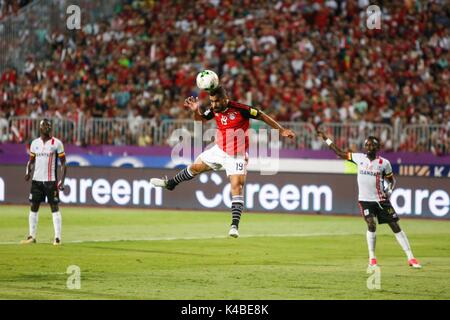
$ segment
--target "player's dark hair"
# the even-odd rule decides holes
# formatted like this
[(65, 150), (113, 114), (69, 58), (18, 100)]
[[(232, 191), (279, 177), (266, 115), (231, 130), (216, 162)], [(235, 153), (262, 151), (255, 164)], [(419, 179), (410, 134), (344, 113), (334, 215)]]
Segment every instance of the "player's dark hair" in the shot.
[(45, 118), (41, 120), (40, 123), (41, 124), (45, 122), (49, 123), (50, 127), (52, 124), (52, 123), (50, 119), (46, 118)]
[(216, 96), (220, 99), (227, 98), (227, 93), (225, 89), (221, 86), (218, 86), (210, 91), (209, 94), (211, 96)]
[(380, 141), (378, 137), (372, 136), (368, 136), (370, 137), (367, 137), (366, 141), (369, 140), (370, 140), (379, 147), (380, 147)]

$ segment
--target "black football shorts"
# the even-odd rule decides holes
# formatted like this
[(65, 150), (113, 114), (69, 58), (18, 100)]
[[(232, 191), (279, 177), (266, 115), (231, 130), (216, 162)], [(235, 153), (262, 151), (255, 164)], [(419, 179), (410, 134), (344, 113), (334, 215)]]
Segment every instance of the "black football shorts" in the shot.
[(57, 182), (55, 181), (44, 182), (36, 181), (32, 181), (31, 190), (29, 199), (31, 203), (39, 203), (44, 202), (47, 198), (47, 202), (52, 205), (60, 203), (59, 196), (59, 191), (57, 187)]
[(359, 205), (361, 212), (362, 217), (372, 216), (377, 218), (379, 224), (383, 224), (392, 222), (396, 222), (400, 219), (389, 201), (377, 202), (373, 202), (359, 201)]

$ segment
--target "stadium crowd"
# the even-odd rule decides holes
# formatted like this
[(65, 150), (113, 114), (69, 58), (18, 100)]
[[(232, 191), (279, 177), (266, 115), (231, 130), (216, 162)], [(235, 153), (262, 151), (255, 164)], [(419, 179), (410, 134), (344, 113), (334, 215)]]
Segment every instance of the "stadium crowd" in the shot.
[(34, 0), (0, 0), (0, 21), (7, 16), (8, 16), (12, 14), (17, 14), (20, 9), (21, 8), (27, 5), (33, 1)]
[[(67, 117), (76, 119), (123, 117), (135, 122), (145, 117), (156, 120), (192, 118), (190, 112), (182, 107), (185, 97), (199, 93), (195, 86), (195, 76), (200, 69), (214, 69), (233, 98), (259, 107), (280, 121), (304, 121), (315, 125), (331, 122), (355, 122), (384, 123), (399, 127), (408, 124), (444, 124), (450, 127), (450, 54), (450, 10), (445, 1), (377, 1), (382, 9), (381, 29), (368, 29), (366, 25), (368, 0), (264, 1), (150, 1), (127, 0), (117, 11), (117, 15), (109, 20), (83, 26), (82, 30), (64, 34), (52, 34), (45, 45), (50, 46), (51, 54), (43, 61), (36, 61), (31, 53), (23, 70), (7, 69), (0, 76), (0, 118), (23, 115)], [(405, 138), (401, 149), (414, 149), (414, 143)], [(448, 144), (448, 136), (443, 143)], [(6, 3), (15, 1), (0, 0)]]

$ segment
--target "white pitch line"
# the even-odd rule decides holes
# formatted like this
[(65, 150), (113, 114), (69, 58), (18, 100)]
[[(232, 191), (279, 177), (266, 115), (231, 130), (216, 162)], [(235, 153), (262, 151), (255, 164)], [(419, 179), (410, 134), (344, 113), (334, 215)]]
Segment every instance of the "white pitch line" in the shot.
[[(162, 237), (140, 238), (109, 239), (93, 240), (83, 240), (63, 241), (63, 243), (91, 243), (114, 242), (139, 241), (162, 241), (185, 240), (199, 240), (218, 239), (222, 239), (231, 238), (228, 236), (205, 236), (201, 237)], [(295, 234), (253, 234), (241, 235), (240, 238), (267, 237), (308, 237), (331, 236), (340, 236), (361, 235), (358, 233), (299, 233)], [(18, 242), (0, 242), (0, 245), (4, 245), (19, 244)], [(45, 242), (38, 242), (39, 243), (47, 243)]]

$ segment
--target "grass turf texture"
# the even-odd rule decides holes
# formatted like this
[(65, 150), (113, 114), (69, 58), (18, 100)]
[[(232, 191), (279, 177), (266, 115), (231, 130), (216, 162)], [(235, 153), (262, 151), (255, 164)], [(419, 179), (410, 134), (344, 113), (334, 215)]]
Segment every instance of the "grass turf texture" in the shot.
[[(388, 226), (379, 226), (377, 236), (377, 256), (381, 271), (381, 290), (367, 290), (367, 247), (365, 237), (366, 227), (361, 217), (310, 216), (286, 214), (243, 214), (239, 239), (227, 238), (231, 213), (227, 212), (159, 211), (97, 208), (61, 208), (63, 219), (63, 245), (59, 247), (52, 246), (53, 228), (49, 206), (41, 207), (38, 229), (38, 243), (34, 245), (18, 245), (19, 241), (28, 234), (28, 206), (1, 206), (0, 213), (0, 299), (282, 299), (450, 299), (450, 222), (440, 221), (403, 219), (400, 223), (409, 237), (413, 251), (423, 265), (422, 271), (409, 268), (405, 256)], [(81, 290), (68, 290), (65, 284), (69, 275), (65, 272), (71, 264), (81, 268)]]

